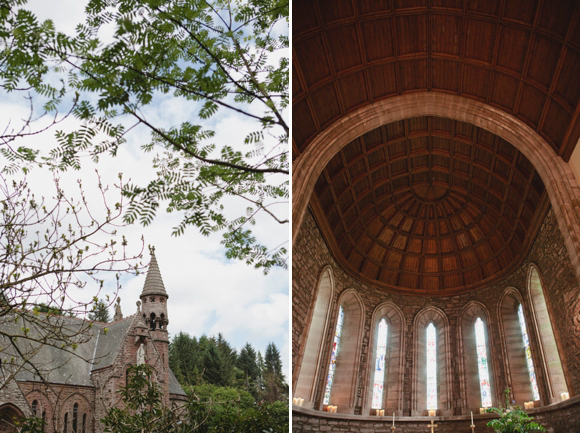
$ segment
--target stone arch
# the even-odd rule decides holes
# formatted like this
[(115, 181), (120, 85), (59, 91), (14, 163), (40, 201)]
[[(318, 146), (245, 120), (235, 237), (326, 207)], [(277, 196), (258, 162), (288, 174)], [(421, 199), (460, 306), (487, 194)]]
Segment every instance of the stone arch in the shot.
[(475, 323), (478, 317), (483, 321), (486, 341), (486, 348), (492, 400), (492, 405), (497, 406), (499, 401), (498, 397), (500, 394), (496, 386), (497, 382), (494, 376), (497, 370), (493, 364), (494, 357), (492, 353), (492, 348), (495, 347), (492, 343), (491, 325), (489, 312), (485, 305), (476, 301), (471, 301), (462, 308), (458, 318), (458, 333), (460, 380), (462, 403), (462, 414), (467, 415), (471, 411), (478, 413), (480, 407), (482, 407), (477, 354), (476, 352)]
[[(508, 287), (501, 296), (498, 302), (498, 312), (500, 334), (502, 338), (502, 349), (505, 367), (506, 383), (511, 390), (516, 403), (523, 407), (524, 402), (534, 400), (530, 380), (529, 371), (527, 366), (523, 341), (517, 310), (519, 305), (522, 305), (526, 319), (526, 324), (529, 332), (530, 325), (527, 314), (527, 307), (524, 303), (521, 293), (515, 287)], [(535, 355), (535, 348), (530, 337), (530, 342), (536, 374), (538, 373), (538, 364)]]
[(530, 264), (528, 272), (528, 298), (532, 320), (530, 328), (533, 326), (539, 341), (539, 352), (538, 357), (541, 359), (546, 381), (548, 403), (554, 403), (561, 400), (561, 393), (568, 391), (560, 353), (550, 315), (550, 312), (546, 301), (543, 288), (544, 286), (542, 278), (537, 266), (534, 264)]
[(90, 427), (92, 418), (91, 404), (90, 403), (86, 396), (78, 392), (75, 392), (66, 398), (60, 408), (61, 417), (60, 418), (64, 428), (65, 414), (69, 413), (67, 419), (68, 425), (67, 432), (74, 432), (73, 427), (73, 422), (74, 408), (75, 404), (78, 404), (77, 415), (78, 413), (77, 424), (77, 428), (76, 433), (82, 433), (82, 415), (87, 413), (87, 430), (91, 431)]
[(423, 309), (415, 316), (413, 326), (414, 338), (413, 367), (413, 381), (411, 405), (411, 415), (423, 415), (427, 410), (426, 391), (426, 373), (427, 369), (426, 350), (426, 327), (433, 322), (437, 332), (437, 362), (438, 414), (444, 415), (452, 415), (451, 365), (450, 360), (451, 355), (449, 333), (449, 322), (445, 313), (440, 308), (429, 306)]
[(53, 429), (51, 426), (51, 420), (53, 420), (54, 410), (50, 399), (47, 394), (40, 390), (36, 389), (26, 394), (25, 398), (32, 408), (32, 403), (36, 400), (38, 403), (38, 407), (36, 416), (41, 418), (43, 413), (45, 414), (45, 419), (47, 431), (51, 431)]
[[(340, 343), (337, 356), (334, 380), (330, 397), (330, 404), (338, 406), (337, 412), (353, 414), (355, 409), (362, 340), (364, 324), (364, 305), (357, 291), (353, 289), (347, 289), (340, 296), (335, 311), (332, 329), (334, 331), (338, 317), (339, 305), (344, 309), (344, 318)], [(324, 371), (327, 372), (330, 364), (331, 351), (329, 349)], [(322, 389), (322, 402), (326, 383), (325, 379)], [(332, 344), (332, 338), (326, 345)]]
[(293, 243), (299, 231), (315, 184), (321, 172), (336, 153), (354, 139), (382, 125), (403, 119), (420, 116), (439, 116), (469, 123), (493, 133), (506, 140), (523, 153), (534, 166), (543, 180), (561, 231), (570, 235), (564, 237), (569, 256), (580, 282), (580, 216), (574, 207), (580, 197), (580, 191), (569, 164), (563, 161), (543, 138), (522, 121), (504, 111), (481, 102), (461, 96), (437, 92), (416, 92), (381, 100), (364, 106), (333, 123), (315, 138), (302, 155), (294, 162), (292, 178), (293, 186), (292, 223)]
[(15, 405), (11, 403), (7, 403), (0, 406), (0, 433), (9, 433), (16, 432), (16, 429), (14, 425), (14, 420), (20, 419), (24, 417), (23, 411)]
[(378, 305), (373, 312), (371, 320), (371, 330), (369, 346), (369, 356), (367, 360), (364, 378), (363, 394), (364, 396), (362, 414), (369, 414), (372, 407), (372, 399), (374, 383), (374, 367), (376, 355), (378, 328), (380, 322), (384, 317), (388, 323), (387, 350), (385, 364), (385, 379), (383, 391), (383, 407), (386, 414), (396, 413), (401, 416), (403, 407), (403, 396), (405, 340), (405, 320), (402, 312), (391, 300)]
[(305, 328), (302, 333), (301, 352), (297, 362), (296, 374), (297, 378), (294, 387), (294, 396), (305, 400), (304, 407), (313, 407), (315, 399), (315, 392), (317, 380), (321, 367), (321, 360), (322, 348), (326, 347), (325, 338), (327, 334), (330, 318), (331, 304), (334, 297), (334, 279), (331, 265), (327, 265), (320, 272), (317, 284), (314, 290)]

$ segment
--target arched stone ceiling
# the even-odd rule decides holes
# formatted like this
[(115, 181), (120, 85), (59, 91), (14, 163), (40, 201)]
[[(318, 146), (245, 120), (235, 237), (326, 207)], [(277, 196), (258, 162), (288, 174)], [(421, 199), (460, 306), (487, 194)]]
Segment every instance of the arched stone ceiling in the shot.
[(541, 135), (564, 160), (568, 160), (580, 136), (580, 2), (567, 0), (294, 0), (293, 5), (293, 158), (298, 157), (306, 149), (313, 138), (331, 124), (355, 109), (380, 99), (411, 92), (426, 91), (449, 92), (487, 103), (521, 119)]
[(503, 277), (521, 263), (547, 210), (548, 202), (543, 182), (528, 159), (506, 141), (484, 130), (466, 123), (443, 118), (426, 116), (391, 123), (367, 133), (344, 147), (328, 164), (316, 184), (311, 205), (322, 232), (336, 259), (346, 271), (376, 287), (411, 293), (444, 295), (477, 288)]

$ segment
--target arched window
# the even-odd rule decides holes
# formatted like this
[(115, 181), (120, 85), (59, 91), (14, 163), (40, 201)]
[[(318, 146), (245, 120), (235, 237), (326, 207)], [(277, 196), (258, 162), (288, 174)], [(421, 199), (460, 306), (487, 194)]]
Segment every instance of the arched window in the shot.
[(151, 313), (150, 316), (150, 330), (155, 330), (156, 328), (156, 317), (155, 313)]
[(526, 350), (522, 336), (522, 330), (519, 318), (519, 311), (523, 301), (520, 292), (514, 288), (507, 288), (500, 298), (498, 305), (498, 316), (500, 320), (500, 331), (502, 339), (502, 347), (507, 376), (507, 384), (510, 388), (516, 404), (522, 406), (527, 402), (535, 399), (530, 381), (529, 371), (525, 355)]
[(372, 405), (372, 409), (381, 409), (383, 406), (383, 390), (385, 377), (386, 357), (387, 345), (388, 327), (385, 317), (379, 322), (378, 335), (376, 349), (373, 390)]
[(36, 417), (37, 415), (38, 405), (38, 401), (36, 400), (35, 399), (32, 403), (31, 407), (33, 416)]
[(344, 310), (341, 305), (339, 308), (339, 313), (336, 327), (335, 331), (333, 344), (332, 348), (330, 364), (328, 372), (323, 402), (325, 405), (329, 404), (330, 396), (334, 379), (334, 375), (336, 367), (336, 358), (338, 353), (342, 328), (344, 317)]
[(86, 420), (87, 416), (86, 413), (84, 413), (82, 419), (82, 433), (86, 433)]
[(539, 338), (540, 348), (540, 358), (544, 365), (544, 375), (547, 379), (547, 386), (549, 394), (549, 403), (560, 401), (561, 393), (568, 391), (558, 347), (555, 336), (555, 331), (558, 327), (552, 325), (552, 322), (545, 297), (541, 279), (537, 268), (533, 264), (530, 268), (528, 283), (528, 291), (530, 302), (533, 321), (531, 327), (535, 329)]
[(436, 328), (432, 322), (426, 327), (426, 342), (427, 348), (426, 352), (427, 362), (427, 409), (437, 409), (437, 343)]
[(525, 320), (523, 312), (523, 308), (521, 304), (519, 304), (518, 309), (518, 314), (524, 346), (525, 356), (529, 374), (530, 381), (532, 389), (533, 395), (534, 400), (540, 400), (540, 398), (532, 356)]
[(296, 362), (299, 366), (297, 379), (293, 391), (295, 397), (304, 398), (304, 407), (313, 408), (313, 404), (316, 399), (314, 395), (320, 371), (324, 371), (326, 365), (322, 363), (321, 356), (321, 348), (326, 347), (327, 343), (325, 339), (327, 336), (330, 318), (330, 305), (333, 294), (333, 282), (331, 268), (326, 268), (322, 273), (315, 291), (313, 304), (310, 308), (306, 334), (302, 343), (302, 357)]
[(453, 402), (455, 397), (452, 391), (452, 378), (449, 330), (449, 322), (444, 312), (438, 308), (428, 305), (415, 316), (413, 328), (414, 338), (411, 407), (411, 416), (422, 416), (427, 415), (427, 410), (435, 408), (440, 416), (449, 416), (454, 414)]
[(73, 433), (77, 433), (78, 421), (78, 403), (75, 403), (73, 407), (73, 412), (72, 429)]
[[(403, 410), (401, 397), (404, 378), (405, 365), (404, 350), (404, 316), (401, 310), (391, 302), (387, 301), (377, 306), (373, 313), (371, 321), (371, 331), (369, 345), (368, 361), (365, 371), (363, 386), (362, 414), (374, 415), (376, 409), (384, 409), (387, 414), (399, 413)], [(377, 384), (382, 383), (382, 393), (377, 393), (381, 387)], [(382, 377), (382, 381), (378, 379)]]
[(66, 412), (64, 416), (64, 423), (63, 432), (66, 433), (67, 433), (68, 429), (68, 412)]
[(474, 324), (475, 330), (476, 343), (477, 363), (478, 367), (481, 396), (482, 407), (492, 407), (491, 389), (486, 342), (484, 327), (484, 323), (479, 316)]

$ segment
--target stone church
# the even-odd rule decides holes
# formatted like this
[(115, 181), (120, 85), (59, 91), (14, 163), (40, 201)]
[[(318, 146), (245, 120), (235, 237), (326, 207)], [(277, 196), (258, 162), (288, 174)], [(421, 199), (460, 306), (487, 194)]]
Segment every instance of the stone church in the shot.
[(293, 298), (292, 349), (293, 431), (388, 431), (395, 421), (396, 432), (492, 432), (486, 424), (496, 416), (485, 409), (505, 404), (506, 389), (509, 406), (519, 405), (552, 433), (580, 433), (580, 9), (578, 0), (293, 0), (293, 115)]
[[(44, 419), (46, 432), (82, 433), (103, 432), (103, 425), (98, 421), (105, 416), (108, 409), (122, 404), (118, 391), (126, 382), (128, 366), (144, 363), (151, 365), (155, 372), (154, 376), (162, 391), (164, 405), (171, 407), (186, 399), (185, 393), (169, 367), (169, 341), (167, 327), (169, 317), (167, 309), (168, 294), (165, 289), (155, 255), (153, 251), (145, 283), (134, 315), (123, 317), (118, 303), (113, 323), (94, 323), (85, 333), (84, 338), (75, 351), (76, 356), (52, 346), (41, 345), (32, 358), (33, 365), (40, 366), (49, 373), (44, 376), (45, 382), (32, 372), (22, 370), (0, 390), (0, 432), (13, 432), (13, 419), (32, 415)], [(74, 331), (87, 322), (76, 318), (61, 318), (63, 325)]]

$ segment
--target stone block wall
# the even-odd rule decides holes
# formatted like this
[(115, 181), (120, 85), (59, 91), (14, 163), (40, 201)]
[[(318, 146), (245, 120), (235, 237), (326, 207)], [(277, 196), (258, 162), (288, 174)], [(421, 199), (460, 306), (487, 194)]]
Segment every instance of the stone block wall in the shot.
[[(431, 306), (439, 308), (446, 314), (449, 322), (452, 379), (450, 384), (453, 397), (452, 413), (459, 415), (466, 412), (466, 400), (461, 391), (460, 347), (457, 340), (459, 311), (470, 301), (477, 301), (484, 305), (490, 313), (489, 333), (494, 390), (494, 405), (498, 403), (503, 389), (510, 385), (502, 349), (502, 340), (498, 324), (498, 300), (507, 287), (513, 287), (520, 293), (523, 300), (527, 323), (531, 324), (527, 286), (528, 275), (531, 263), (537, 267), (542, 278), (543, 287), (571, 396), (580, 393), (580, 289), (553, 212), (551, 209), (546, 216), (531, 249), (523, 263), (509, 276), (485, 288), (452, 296), (433, 297), (405, 295), (378, 290), (360, 281), (343, 271), (333, 258), (323, 239), (312, 215), (306, 215), (293, 248), (293, 327), (292, 338), (293, 360), (293, 386), (297, 380), (309, 313), (320, 272), (328, 265), (332, 268), (334, 280), (334, 296), (331, 317), (336, 317), (338, 296), (345, 290), (354, 288), (364, 303), (365, 314), (360, 368), (358, 372), (358, 394), (363, 395), (362, 384), (366, 382), (361, 373), (367, 371), (366, 366), (371, 327), (371, 316), (376, 306), (385, 301), (391, 301), (402, 310), (405, 318), (405, 348), (402, 415), (410, 415), (413, 386), (413, 319), (424, 307)], [(317, 379), (316, 395), (321, 397), (326, 373), (324, 367)], [(546, 379), (541, 368), (537, 368), (542, 393), (546, 393)], [(533, 354), (538, 357), (538, 342), (534, 332), (530, 332)], [(329, 359), (330, 346), (322, 349), (322, 360)], [(327, 341), (331, 341), (330, 336), (334, 331), (334, 319), (327, 330)]]

